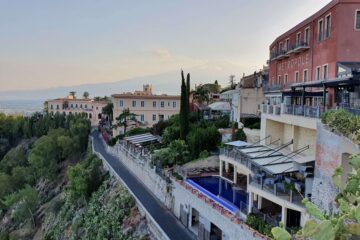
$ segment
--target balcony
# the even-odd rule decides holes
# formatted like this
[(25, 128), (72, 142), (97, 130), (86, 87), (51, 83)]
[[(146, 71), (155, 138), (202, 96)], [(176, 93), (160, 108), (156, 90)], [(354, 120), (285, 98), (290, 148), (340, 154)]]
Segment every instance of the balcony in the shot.
[(305, 193), (305, 183), (289, 176), (276, 176), (276, 177), (268, 175), (264, 173), (260, 174), (259, 173), (249, 177), (249, 185), (250, 185), (273, 195), (281, 199), (297, 205), (303, 208), (302, 200)]
[(282, 85), (280, 84), (265, 84), (263, 87), (263, 91), (266, 92), (277, 92), (282, 90)]
[(299, 53), (306, 50), (310, 48), (309, 44), (306, 42), (299, 42), (287, 53)]
[(323, 112), (325, 112), (322, 110), (324, 109), (319, 106), (315, 107), (309, 106), (303, 105), (305, 106), (299, 105), (284, 105), (283, 108), (283, 113), (286, 114), (298, 116), (302, 116), (312, 118), (320, 118)]

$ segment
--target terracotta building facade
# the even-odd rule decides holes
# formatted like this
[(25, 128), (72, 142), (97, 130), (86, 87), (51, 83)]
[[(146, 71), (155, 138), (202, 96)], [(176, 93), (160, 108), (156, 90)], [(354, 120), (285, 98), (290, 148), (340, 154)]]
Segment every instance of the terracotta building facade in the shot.
[(350, 107), (360, 108), (359, 96), (359, 92), (360, 44), (360, 0), (334, 0), (312, 16), (302, 22), (277, 38), (270, 46), (269, 75), (268, 100), (275, 104), (282, 101), (288, 104), (292, 104), (314, 106), (323, 106), (329, 108), (333, 108), (342, 104), (346, 104)]

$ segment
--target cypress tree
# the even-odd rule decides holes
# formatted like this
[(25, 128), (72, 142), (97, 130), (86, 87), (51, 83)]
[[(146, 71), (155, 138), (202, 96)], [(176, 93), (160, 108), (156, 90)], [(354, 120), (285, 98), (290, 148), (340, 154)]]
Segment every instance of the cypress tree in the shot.
[(183, 70), (181, 70), (182, 83), (181, 84), (181, 94), (180, 113), (180, 138), (184, 140), (185, 140), (186, 136), (186, 131), (185, 127), (186, 123), (185, 124), (186, 100), (186, 93), (187, 89), (185, 84), (185, 80)]

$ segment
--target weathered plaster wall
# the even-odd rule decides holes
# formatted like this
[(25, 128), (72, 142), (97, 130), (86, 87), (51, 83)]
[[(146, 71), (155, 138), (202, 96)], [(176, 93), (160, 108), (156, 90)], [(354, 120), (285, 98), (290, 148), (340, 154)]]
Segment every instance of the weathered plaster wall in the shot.
[(339, 191), (334, 185), (332, 181), (332, 176), (336, 168), (342, 165), (343, 156), (344, 158), (350, 154), (360, 153), (359, 145), (354, 145), (348, 138), (336, 134), (328, 129), (325, 125), (318, 123), (317, 128), (315, 173), (313, 187), (312, 200), (320, 209), (329, 213), (336, 211), (335, 198)]

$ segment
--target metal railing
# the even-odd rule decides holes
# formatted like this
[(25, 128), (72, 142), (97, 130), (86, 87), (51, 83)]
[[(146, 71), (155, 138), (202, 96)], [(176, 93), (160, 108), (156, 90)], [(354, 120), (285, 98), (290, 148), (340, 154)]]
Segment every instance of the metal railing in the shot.
[(288, 189), (286, 189), (284, 184), (283, 182), (279, 182), (274, 184), (264, 184), (264, 178), (262, 177), (257, 178), (250, 175), (249, 178), (249, 185), (253, 186), (267, 192), (279, 197), (292, 203), (294, 203), (300, 206), (303, 206), (302, 201), (303, 197), (302, 196), (299, 192)]
[(278, 91), (282, 90), (282, 85), (280, 84), (265, 84), (263, 87), (263, 91), (266, 92), (274, 91)]
[(321, 107), (319, 106), (315, 107), (309, 106), (303, 105), (305, 106), (299, 105), (284, 105), (283, 108), (283, 113), (286, 114), (292, 115), (301, 116), (312, 118), (320, 118), (323, 111)]
[(265, 222), (273, 227), (278, 227), (281, 220), (281, 219), (279, 220), (274, 217), (271, 216), (267, 214), (262, 212), (254, 206), (252, 209), (252, 213), (259, 218), (263, 219)]

